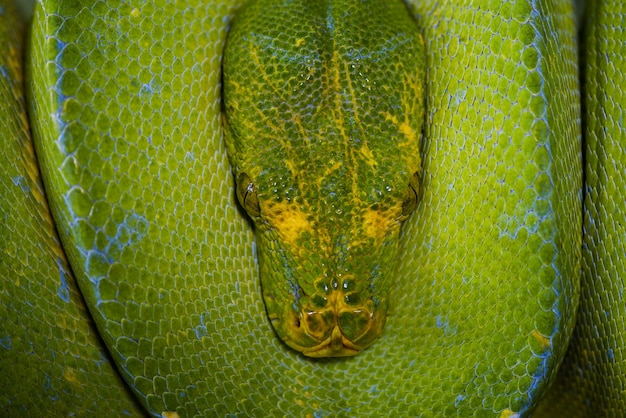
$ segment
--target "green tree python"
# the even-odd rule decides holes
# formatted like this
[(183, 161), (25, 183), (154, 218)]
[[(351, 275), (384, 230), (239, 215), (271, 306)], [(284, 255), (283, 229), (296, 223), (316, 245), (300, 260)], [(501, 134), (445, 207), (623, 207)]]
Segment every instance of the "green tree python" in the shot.
[[(570, 1), (324, 1), (314, 2), (219, 0), (167, 1), (40, 1), (27, 31), (8, 0), (0, 1), (0, 114), (2, 118), (0, 258), (0, 408), (8, 416), (287, 416), (310, 417), (414, 416), (620, 416), (626, 414), (623, 285), (626, 253), (625, 152), (623, 131), (624, 6), (618, 1), (597, 1), (586, 13), (585, 37), (579, 49)], [(300, 161), (284, 136), (271, 133), (286, 133), (319, 147), (318, 161)], [(395, 147), (388, 155), (375, 140), (391, 135)], [(322, 138), (332, 138), (342, 149), (331, 149)], [(282, 146), (268, 151), (262, 144), (274, 141)], [(274, 91), (277, 103), (260, 98)], [(290, 186), (276, 180), (295, 177)]]

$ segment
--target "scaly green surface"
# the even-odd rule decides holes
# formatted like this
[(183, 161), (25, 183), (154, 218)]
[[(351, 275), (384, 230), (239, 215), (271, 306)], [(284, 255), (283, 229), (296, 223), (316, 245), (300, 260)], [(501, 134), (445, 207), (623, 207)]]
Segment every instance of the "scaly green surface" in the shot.
[[(29, 102), (39, 164), (59, 234), (94, 321), (124, 379), (151, 415), (182, 416), (501, 416), (528, 415), (554, 375), (570, 335), (577, 295), (581, 239), (581, 162), (579, 95), (573, 21), (570, 2), (490, 1), (410, 2), (426, 45), (426, 123), (421, 148), (423, 167), (418, 209), (404, 224), (390, 294), (390, 314), (384, 334), (369, 348), (351, 359), (310, 359), (285, 346), (274, 334), (263, 303), (252, 228), (238, 209), (221, 127), (220, 65), (229, 22), (243, 1), (198, 0), (189, 2), (89, 1), (42, 1), (36, 14), (31, 40)], [(19, 318), (27, 329), (44, 329), (50, 344), (67, 344), (61, 321), (51, 314), (40, 328), (32, 314), (14, 316), (7, 307), (15, 297), (2, 294), (1, 405), (31, 405), (25, 414), (44, 415), (57, 410), (55, 397), (46, 406), (28, 401), (44, 393), (38, 384), (13, 393), (14, 380), (6, 377), (18, 360), (25, 377), (37, 376), (35, 365), (15, 356), (17, 328), (3, 319)], [(2, 231), (15, 229), (14, 258), (23, 266), (32, 264), (24, 249), (31, 236), (19, 218), (25, 210), (10, 211), (4, 203)], [(57, 270), (42, 287), (32, 287), (29, 304), (47, 308), (61, 282)], [(121, 396), (98, 387), (103, 379), (90, 377), (80, 395), (90, 400), (104, 397), (119, 401)], [(2, 182), (3, 203), (23, 197), (27, 192), (13, 183), (11, 173)], [(60, 370), (77, 356), (56, 353), (50, 380), (63, 382)], [(12, 275), (19, 267), (5, 267), (9, 247), (2, 247), (2, 275)], [(97, 406), (94, 415), (117, 415), (114, 411)]]
[(626, 129), (623, 122), (626, 112), (626, 49), (623, 42), (626, 18), (626, 5), (619, 1), (598, 1), (588, 8), (584, 41), (584, 92), (586, 122), (585, 131), (585, 182), (582, 292), (576, 328), (556, 385), (542, 405), (541, 416), (585, 417), (589, 416), (616, 417), (626, 415), (626, 362), (624, 332), (626, 325), (626, 306), (623, 300), (626, 276)]
[(401, 224), (416, 207), (420, 169), (419, 144), (424, 116), (424, 44), (417, 26), (401, 1), (284, 2), (273, 0), (253, 2), (235, 18), (224, 53), (224, 98), (227, 127), (226, 143), (234, 170), (240, 201), (255, 222), (261, 281), (265, 304), (274, 329), (288, 345), (312, 357), (355, 355), (372, 343), (382, 332), (386, 319)]
[[(112, 416), (142, 416), (140, 407), (124, 385), (100, 339), (83, 301), (58, 239), (49, 211), (28, 129), (22, 71), (24, 27), (9, 1), (0, 2), (0, 112), (2, 119), (0, 137), (0, 197), (0, 317), (0, 410), (8, 417), (48, 416), (52, 412), (58, 416), (86, 416), (104, 412)], [(93, 390), (94, 382), (98, 383), (98, 390)]]

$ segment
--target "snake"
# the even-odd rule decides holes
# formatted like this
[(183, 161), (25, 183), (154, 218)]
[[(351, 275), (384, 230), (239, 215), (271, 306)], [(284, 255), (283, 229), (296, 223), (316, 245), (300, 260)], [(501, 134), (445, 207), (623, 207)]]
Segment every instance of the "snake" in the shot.
[[(235, 175), (238, 200), (254, 221), (261, 283), (266, 309), (278, 336), (288, 345), (310, 357), (354, 356), (373, 343), (385, 327), (401, 223), (416, 209), (419, 188), (420, 161), (419, 140), (424, 118), (424, 44), (417, 27), (401, 2), (309, 4), (305, 2), (257, 1), (244, 9), (231, 26), (224, 52), (223, 74), (224, 86), (225, 142)], [(288, 22), (282, 16), (290, 16), (289, 24), (268, 29), (266, 21)], [(280, 118), (281, 109), (298, 109), (289, 117)], [(289, 78), (284, 73), (301, 75)]]
[[(571, 1), (289, 0), (38, 1), (31, 21), (19, 18), (11, 0), (0, 1), (0, 113), (2, 120), (0, 166), (0, 406), (7, 416), (243, 416), (357, 417), (370, 416), (620, 416), (626, 413), (623, 364), (624, 307), (621, 299), (626, 261), (625, 150), (623, 138), (623, 6), (618, 1), (598, 1), (584, 14), (583, 38), (578, 39)], [(303, 147), (315, 147), (315, 160), (299, 161)]]

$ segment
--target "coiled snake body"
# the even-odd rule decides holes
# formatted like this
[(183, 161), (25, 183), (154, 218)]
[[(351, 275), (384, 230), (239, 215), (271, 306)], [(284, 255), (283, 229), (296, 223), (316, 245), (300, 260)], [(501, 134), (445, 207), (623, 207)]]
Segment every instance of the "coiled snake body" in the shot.
[[(10, 1), (0, 6), (0, 87), (2, 120), (0, 258), (0, 408), (10, 416), (460, 416), (615, 416), (626, 415), (623, 363), (623, 281), (626, 238), (623, 120), (623, 10), (620, 2), (597, 2), (587, 15), (582, 95), (572, 5), (567, 1), (412, 1), (392, 5), (396, 13), (406, 13), (423, 35), (425, 50), (425, 120), (419, 155), (419, 188), (408, 168), (406, 188), (420, 191), (416, 209), (403, 224), (389, 277), (387, 326), (379, 339), (353, 357), (311, 359), (287, 346), (275, 335), (263, 301), (254, 229), (237, 204), (234, 181), (223, 138), (221, 68), (228, 28), (246, 2), (237, 0), (151, 1), (105, 1), (40, 1), (34, 16), (26, 47)], [(376, 299), (359, 290), (357, 299), (346, 280), (346, 306)], [(249, 183), (238, 194), (253, 219), (257, 205), (246, 199)], [(367, 57), (373, 45), (355, 43), (356, 56)], [(292, 108), (278, 108), (276, 126), (283, 116), (295, 120)], [(402, 117), (388, 114), (386, 119), (410, 132)], [(340, 3), (328, 0), (316, 2), (322, 12)], [(267, 28), (284, 27), (287, 15), (278, 23), (267, 17)], [(283, 69), (285, 84), (300, 76)], [(293, 26), (302, 31), (306, 21), (293, 18)], [(367, 88), (368, 77), (353, 80)], [(388, 97), (407, 89), (392, 87)], [(358, 101), (344, 109), (362, 110)], [(379, 124), (362, 129), (375, 133)]]

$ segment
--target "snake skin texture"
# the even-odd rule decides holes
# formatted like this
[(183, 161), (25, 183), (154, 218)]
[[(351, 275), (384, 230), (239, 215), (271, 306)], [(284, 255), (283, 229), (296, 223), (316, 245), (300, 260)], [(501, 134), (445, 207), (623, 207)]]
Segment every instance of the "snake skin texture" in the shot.
[[(421, 167), (419, 145), (424, 117), (425, 43), (405, 4), (398, 0), (336, 0), (332, 3), (285, 2), (281, 0), (257, 0), (236, 15), (224, 50), (223, 87), (225, 142), (237, 184), (239, 200), (254, 222), (261, 284), (267, 313), (278, 336), (288, 345), (312, 357), (354, 356), (372, 344), (382, 332), (386, 321), (401, 226), (417, 205)], [(245, 195), (256, 205), (247, 204)]]
[[(554, 367), (563, 353), (578, 297), (581, 189), (580, 118), (577, 62), (570, 6), (567, 2), (534, 3), (536, 10), (528, 2), (498, 3), (495, 11), (483, 3), (475, 9), (466, 2), (442, 5), (435, 1), (414, 3), (426, 40), (428, 74), (424, 196), (415, 229), (407, 228), (405, 236), (414, 238), (414, 257), (406, 259), (410, 269), (415, 269), (421, 311), (414, 326), (423, 327), (425, 317), (433, 319), (441, 334), (433, 340), (434, 328), (422, 331), (444, 351), (455, 338), (458, 345), (450, 351), (461, 354), (482, 339), (475, 353), (457, 356), (450, 353), (444, 358), (456, 373), (457, 397), (453, 406), (436, 410), (435, 415), (480, 415), (490, 410), (527, 415), (546, 381), (553, 378)], [(441, 374), (439, 353), (432, 352), (435, 357), (426, 361), (433, 379)], [(468, 387), (484, 395), (470, 396)], [(488, 319), (480, 314), (491, 311)], [(469, 401), (465, 410), (462, 401)]]
[[(32, 143), (29, 136), (23, 87), (22, 63), (25, 28), (8, 1), (0, 5), (0, 40), (0, 114), (4, 115), (0, 137), (0, 175), (5, 181), (0, 182), (0, 220), (0, 349), (0, 409), (6, 417), (42, 416), (52, 410), (55, 416), (83, 416), (106, 410), (113, 416), (142, 416), (141, 409), (123, 383), (99, 337), (80, 294), (59, 242), (50, 214), (42, 186)], [(98, 390), (93, 390), (93, 382), (98, 382)]]
[[(620, 89), (616, 83), (622, 52), (608, 65), (585, 71), (587, 103), (615, 105), (615, 114), (587, 105), (586, 208), (583, 246), (581, 108), (573, 9), (570, 1), (406, 1), (426, 44), (426, 129), (421, 142), (423, 167), (420, 203), (403, 227), (386, 331), (372, 346), (353, 358), (309, 359), (282, 344), (271, 328), (262, 299), (253, 230), (236, 201), (231, 170), (225, 151), (221, 117), (221, 56), (230, 23), (246, 1), (212, 0), (176, 1), (43, 1), (38, 4), (31, 31), (25, 81), (35, 152), (28, 138), (20, 71), (22, 31), (15, 31), (9, 1), (1, 0), (0, 82), (3, 128), (0, 179), (2, 214), (0, 250), (0, 408), (14, 416), (127, 416), (296, 416), (309, 417), (418, 416), (529, 416), (555, 377), (574, 327), (581, 263), (584, 270), (581, 313), (570, 353), (579, 366), (564, 365), (572, 389), (592, 380), (588, 393), (573, 400), (547, 398), (548, 406), (567, 417), (566, 404), (585, 416), (584, 408), (603, 408), (604, 417), (623, 413), (619, 367), (622, 343), (612, 330), (617, 327), (619, 304), (603, 307), (615, 293), (598, 290), (622, 286), (611, 280), (623, 273), (624, 198), (615, 197), (624, 189), (624, 155), (619, 143), (620, 115)], [(587, 46), (609, 37), (606, 23), (591, 31)], [(590, 49), (585, 62), (602, 62), (606, 54)], [(614, 377), (616, 383), (604, 383), (591, 372)], [(612, 403), (591, 397), (606, 392)], [(605, 8), (621, 24), (614, 5)], [(598, 325), (600, 315), (616, 320)]]
[(586, 19), (584, 42), (584, 104), (586, 118), (585, 135), (585, 174), (584, 227), (581, 296), (576, 328), (557, 382), (543, 403), (538, 416), (597, 417), (619, 417), (626, 415), (626, 359), (624, 333), (626, 326), (626, 306), (623, 301), (626, 275), (626, 129), (623, 123), (626, 106), (626, 54), (622, 40), (626, 18), (626, 5), (619, 1), (601, 1), (590, 7)]

